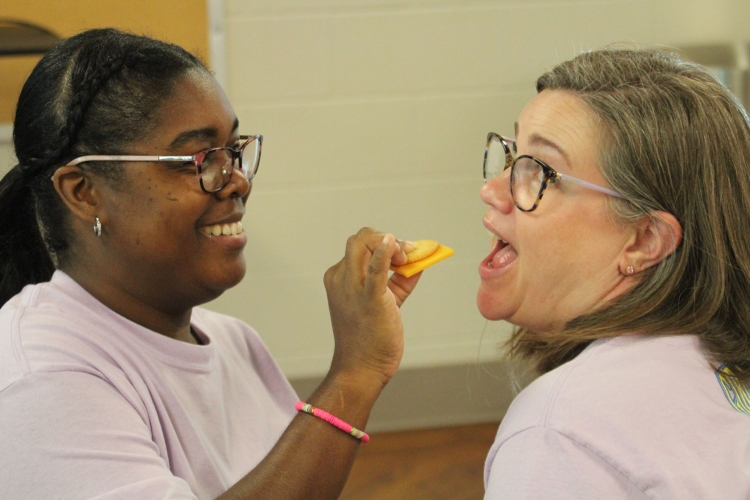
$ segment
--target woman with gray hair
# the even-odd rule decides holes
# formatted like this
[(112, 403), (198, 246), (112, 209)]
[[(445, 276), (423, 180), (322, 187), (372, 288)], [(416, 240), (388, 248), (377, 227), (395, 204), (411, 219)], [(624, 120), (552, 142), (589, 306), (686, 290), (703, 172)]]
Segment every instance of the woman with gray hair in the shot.
[(487, 319), (509, 321), (518, 327), (507, 343), (511, 355), (529, 361), (542, 375), (516, 397), (501, 425), (485, 466), (486, 498), (750, 498), (750, 162), (750, 123), (740, 102), (707, 71), (667, 53), (637, 50), (603, 50), (585, 53), (552, 69), (537, 80), (538, 95), (526, 105), (515, 126), (515, 140), (490, 133), (485, 156), (482, 200), (489, 206), (483, 224), (497, 237), (493, 249), (480, 265), (479, 309)]

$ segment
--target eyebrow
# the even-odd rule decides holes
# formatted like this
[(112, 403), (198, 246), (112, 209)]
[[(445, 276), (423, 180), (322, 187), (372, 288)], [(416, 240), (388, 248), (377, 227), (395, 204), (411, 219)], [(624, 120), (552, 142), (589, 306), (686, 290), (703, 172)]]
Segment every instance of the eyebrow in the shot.
[[(568, 156), (564, 150), (556, 143), (538, 134), (534, 133), (529, 137), (529, 143), (532, 145), (539, 145), (544, 146), (550, 148), (554, 150), (561, 156), (562, 156), (566, 164), (570, 167), (571, 163)], [(518, 122), (514, 122), (514, 128), (516, 137), (518, 136), (519, 128)]]
[[(169, 148), (171, 150), (179, 149), (183, 145), (195, 140), (202, 140), (209, 141), (216, 138), (219, 133), (217, 127), (204, 127), (206, 128), (195, 129), (182, 132), (170, 143)], [(232, 131), (233, 132), (237, 130), (239, 126), (239, 120), (235, 117), (233, 124)]]

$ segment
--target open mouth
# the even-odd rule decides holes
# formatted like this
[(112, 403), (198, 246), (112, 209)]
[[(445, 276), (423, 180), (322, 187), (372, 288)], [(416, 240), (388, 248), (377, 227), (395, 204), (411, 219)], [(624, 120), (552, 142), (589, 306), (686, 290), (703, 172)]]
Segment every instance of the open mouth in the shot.
[(514, 263), (518, 256), (517, 252), (514, 247), (504, 240), (498, 237), (491, 252), (484, 261), (486, 267), (498, 270), (507, 268)]

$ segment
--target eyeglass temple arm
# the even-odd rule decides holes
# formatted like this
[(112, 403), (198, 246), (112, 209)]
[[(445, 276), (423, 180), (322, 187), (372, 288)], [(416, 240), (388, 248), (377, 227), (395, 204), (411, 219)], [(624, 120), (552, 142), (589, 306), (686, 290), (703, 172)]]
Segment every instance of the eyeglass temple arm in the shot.
[(194, 156), (145, 156), (123, 155), (89, 155), (77, 158), (66, 164), (69, 166), (74, 166), (84, 162), (97, 161), (127, 161), (132, 162), (155, 161), (165, 161), (188, 162), (194, 161)]
[(616, 191), (591, 183), (587, 181), (576, 178), (568, 175), (557, 173), (556, 178), (567, 182), (571, 182), (579, 185), (586, 188), (593, 190), (616, 197), (623, 199), (626, 199), (623, 195)]

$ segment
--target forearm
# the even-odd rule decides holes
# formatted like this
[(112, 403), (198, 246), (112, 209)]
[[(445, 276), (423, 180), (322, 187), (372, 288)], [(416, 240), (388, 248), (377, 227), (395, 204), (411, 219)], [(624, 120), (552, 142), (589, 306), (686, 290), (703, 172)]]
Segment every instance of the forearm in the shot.
[[(269, 455), (254, 469), (219, 498), (223, 500), (301, 499), (326, 500), (339, 498), (360, 445), (360, 441), (319, 418), (300, 412), (291, 423)], [(385, 383), (384, 379), (373, 376), (359, 374), (337, 375), (328, 376), (307, 402), (323, 409), (356, 427), (364, 430), (371, 410)]]
[[(307, 402), (322, 409), (361, 430), (365, 430), (371, 410), (382, 390), (398, 368), (403, 352), (403, 329), (399, 307), (416, 285), (418, 277), (389, 279), (388, 270), (391, 263), (402, 264), (407, 259), (392, 235), (384, 235), (365, 228), (347, 241), (347, 249), (344, 259), (329, 269), (324, 276), (336, 346), (329, 375)], [(220, 499), (287, 500), (329, 500), (339, 498), (361, 441), (317, 417), (301, 412), (294, 419), (270, 453), (258, 466), (223, 495)]]

